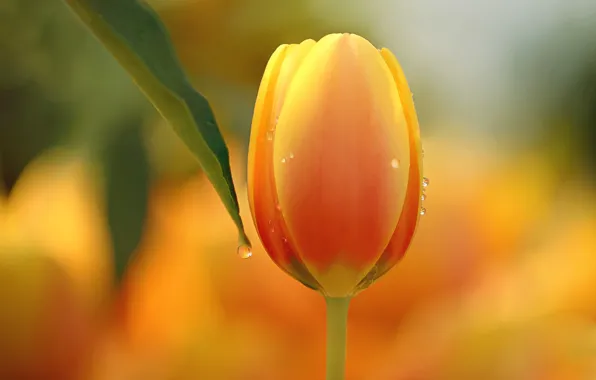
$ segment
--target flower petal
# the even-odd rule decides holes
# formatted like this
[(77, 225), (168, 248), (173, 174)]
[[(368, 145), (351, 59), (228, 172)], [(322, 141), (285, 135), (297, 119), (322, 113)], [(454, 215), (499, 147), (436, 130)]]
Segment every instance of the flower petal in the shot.
[(403, 256), (411, 243), (420, 216), (422, 188), (422, 150), (420, 138), (419, 124), (413, 100), (412, 94), (400, 64), (390, 50), (383, 48), (381, 54), (392, 74), (399, 92), (409, 132), (410, 156), (410, 166), (407, 191), (404, 206), (396, 229), (388, 245), (371, 274), (365, 281), (373, 281), (381, 276), (394, 266)]
[(273, 175), (272, 158), (276, 115), (280, 105), (277, 100), (282, 98), (285, 91), (285, 83), (291, 79), (293, 72), (303, 57), (314, 44), (314, 41), (306, 41), (299, 45), (283, 45), (278, 48), (271, 57), (266, 68), (258, 93), (252, 124), (250, 146), (248, 162), (248, 196), (254, 222), (262, 243), (271, 258), (279, 267), (304, 284), (312, 288), (319, 288), (317, 283), (308, 272), (301, 261), (287, 236), (285, 223), (277, 207), (278, 203)]
[(274, 144), (273, 163), (276, 184), (282, 213), (294, 245), (306, 266), (328, 295), (341, 296), (352, 290), (378, 260), (396, 228), (405, 197), (410, 159), (407, 125), (392, 75), (377, 49), (361, 37), (345, 34), (335, 34), (324, 37), (316, 44), (302, 63), (290, 84), (279, 117)]

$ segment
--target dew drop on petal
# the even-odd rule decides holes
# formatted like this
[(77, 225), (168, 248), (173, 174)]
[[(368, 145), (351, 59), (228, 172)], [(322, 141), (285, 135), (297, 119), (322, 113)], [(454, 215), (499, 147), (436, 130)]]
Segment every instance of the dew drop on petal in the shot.
[(427, 200), (426, 199), (426, 194), (422, 193), (421, 196), (421, 201)]
[(281, 161), (282, 165), (283, 164), (287, 162), (286, 158), (282, 158)]
[(428, 187), (428, 186), (430, 182), (428, 178), (424, 177), (422, 181), (422, 185), (424, 188)]
[(424, 207), (420, 209), (420, 215), (423, 216), (426, 214), (426, 210)]
[(399, 159), (398, 161), (395, 157), (394, 159), (392, 159), (391, 163), (391, 167), (395, 169), (399, 168), (400, 164)]
[(273, 130), (271, 130), (267, 132), (267, 140), (272, 141), (274, 137), (275, 133), (275, 131)]
[(292, 153), (290, 153), (289, 156), (290, 159), (293, 159), (294, 158), (294, 154)]
[(252, 255), (252, 249), (250, 246), (243, 244), (244, 245), (240, 245), (237, 249), (237, 253), (240, 258), (245, 259), (250, 258)]

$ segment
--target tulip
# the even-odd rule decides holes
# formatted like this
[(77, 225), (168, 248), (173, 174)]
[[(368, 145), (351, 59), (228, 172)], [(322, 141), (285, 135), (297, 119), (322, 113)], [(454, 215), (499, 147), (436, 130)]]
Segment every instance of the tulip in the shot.
[[(259, 89), (252, 124), (248, 166), (248, 193), (253, 220), (263, 245), (271, 258), (279, 267), (305, 285), (318, 291), (328, 299), (328, 340), (338, 340), (337, 346), (345, 345), (345, 324), (349, 299), (385, 273), (400, 260), (411, 242), (421, 211), (421, 199), (423, 192), (422, 155), (417, 118), (410, 90), (399, 63), (388, 49), (378, 50), (364, 38), (351, 34), (330, 34), (319, 41), (307, 40), (297, 45), (281, 45), (270, 58)], [(328, 378), (344, 378), (340, 370), (334, 374), (328, 373)], [(341, 362), (330, 364), (336, 368), (345, 365)], [(328, 372), (330, 354), (328, 345)]]
[(418, 124), (410, 91), (398, 62), (388, 49), (378, 50), (362, 37), (348, 34), (331, 34), (318, 41), (307, 40), (298, 45), (281, 45), (269, 60), (258, 94), (252, 127), (248, 168), (249, 197), (253, 219), (266, 250), (277, 265), (304, 284), (330, 297), (343, 297), (352, 295), (392, 267), (402, 256), (410, 243), (420, 214), (422, 193), (421, 152)]

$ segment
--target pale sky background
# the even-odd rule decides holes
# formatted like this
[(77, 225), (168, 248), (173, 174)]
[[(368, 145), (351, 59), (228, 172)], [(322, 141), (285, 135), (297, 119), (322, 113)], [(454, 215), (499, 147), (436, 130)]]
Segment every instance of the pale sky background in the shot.
[[(392, 1), (368, 1), (370, 15), (382, 40), (398, 56), (413, 86), (431, 78), (435, 95), (448, 111), (441, 108), (440, 113), (444, 115), (451, 128), (480, 129), (490, 133), (486, 128), (499, 128), (500, 118), (505, 110), (517, 107), (523, 109), (523, 99), (515, 99), (516, 84), (523, 84), (524, 77), (520, 78), (516, 67), (532, 57), (533, 52), (526, 48), (540, 44), (548, 47), (548, 39), (567, 34), (573, 35), (562, 48), (562, 55), (554, 53), (553, 61), (545, 62), (546, 73), (553, 71), (552, 76), (560, 76), (572, 69), (574, 57), (596, 47), (596, 43), (590, 44), (586, 41), (596, 41), (596, 0), (436, 0)], [(549, 73), (544, 80), (554, 80)]]

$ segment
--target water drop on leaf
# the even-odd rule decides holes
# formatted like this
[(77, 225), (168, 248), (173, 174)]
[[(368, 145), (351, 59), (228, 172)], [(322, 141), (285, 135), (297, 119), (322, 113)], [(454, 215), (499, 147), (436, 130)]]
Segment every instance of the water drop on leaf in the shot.
[(237, 253), (240, 258), (245, 259), (250, 258), (252, 255), (252, 248), (248, 245), (240, 245), (237, 249)]

